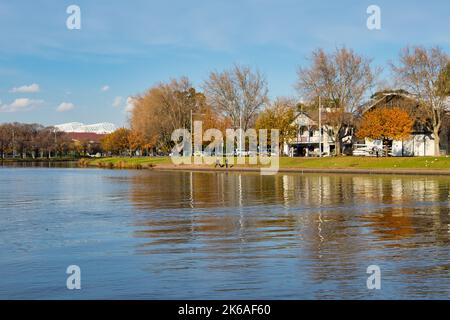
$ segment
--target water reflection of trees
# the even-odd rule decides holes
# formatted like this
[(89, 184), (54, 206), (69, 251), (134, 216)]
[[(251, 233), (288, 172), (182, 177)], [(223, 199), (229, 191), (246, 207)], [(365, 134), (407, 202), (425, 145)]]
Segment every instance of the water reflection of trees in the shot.
[[(245, 226), (255, 228), (271, 226), (284, 228), (287, 224), (293, 227), (297, 227), (309, 219), (318, 222), (319, 218), (313, 216), (320, 212), (323, 219), (337, 221), (341, 228), (347, 220), (354, 224), (359, 218), (378, 235), (391, 235), (394, 240), (420, 232), (435, 225), (440, 228), (448, 222), (449, 194), (450, 179), (423, 177), (401, 177), (334, 175), (289, 175), (263, 176), (252, 174), (196, 173), (188, 172), (160, 172), (143, 175), (132, 176), (132, 188), (130, 195), (133, 204), (142, 212), (165, 212), (168, 208), (184, 214), (166, 214), (162, 220), (160, 215), (153, 220), (151, 214), (142, 223), (150, 227), (155, 223), (166, 223), (173, 227), (171, 219), (186, 217), (186, 224), (192, 223), (190, 216), (196, 216), (195, 225), (186, 229), (231, 230), (242, 227), (238, 211), (245, 211)], [(209, 212), (212, 208), (216, 209), (216, 214)], [(254, 214), (262, 211), (263, 215)], [(205, 211), (211, 214), (201, 214)]]
[(144, 253), (167, 253), (186, 252), (207, 253), (223, 262), (227, 259), (236, 259), (236, 255), (245, 254), (247, 258), (261, 256), (294, 256), (300, 260), (299, 267), (310, 269), (312, 282), (338, 281), (341, 289), (351, 284), (346, 281), (365, 272), (366, 262), (387, 258), (382, 248), (413, 248), (430, 245), (447, 246), (449, 242), (449, 190), (450, 180), (446, 178), (413, 176), (406, 177), (334, 175), (295, 175), (262, 176), (255, 174), (200, 173), (180, 172), (152, 172), (147, 174), (133, 176), (130, 197), (138, 212), (135, 235), (146, 239), (139, 250)]

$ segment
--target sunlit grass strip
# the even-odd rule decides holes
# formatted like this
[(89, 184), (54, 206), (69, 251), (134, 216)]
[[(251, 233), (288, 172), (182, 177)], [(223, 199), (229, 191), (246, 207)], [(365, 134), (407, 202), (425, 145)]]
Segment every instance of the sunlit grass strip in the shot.
[(340, 168), (345, 169), (418, 169), (450, 169), (450, 157), (398, 157), (382, 158), (360, 157), (337, 157), (315, 158), (288, 158), (284, 157), (280, 159), (280, 168), (320, 168), (327, 169), (331, 168), (336, 169)]
[(98, 158), (92, 159), (84, 158), (79, 160), (79, 165), (84, 167), (88, 166), (92, 166), (108, 168), (131, 168), (136, 169), (147, 168), (152, 167), (158, 164), (165, 164), (169, 165), (172, 163), (170, 157), (132, 157), (134, 158), (126, 157), (109, 157), (105, 158)]
[[(386, 158), (354, 157), (336, 157), (314, 158), (298, 158), (280, 157), (280, 168), (319, 169), (414, 169), (419, 169), (423, 170), (432, 169), (450, 169), (450, 157), (420, 157), (402, 158), (398, 157)], [(90, 166), (119, 168), (146, 168), (162, 166), (169, 166), (174, 165), (169, 157), (112, 157), (108, 158), (88, 159), (80, 159), (80, 166)], [(235, 167), (259, 167), (259, 165), (249, 165), (248, 161), (243, 165), (235, 165)], [(213, 165), (205, 165), (205, 167), (213, 167)]]

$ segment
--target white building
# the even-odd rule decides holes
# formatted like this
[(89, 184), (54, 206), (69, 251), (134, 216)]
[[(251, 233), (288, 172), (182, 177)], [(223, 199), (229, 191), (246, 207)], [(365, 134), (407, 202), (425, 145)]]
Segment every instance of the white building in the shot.
[[(389, 155), (394, 156), (435, 156), (435, 146), (433, 134), (417, 121), (414, 126), (414, 130), (409, 138), (402, 141), (394, 140), (389, 148)], [(418, 103), (414, 96), (405, 92), (398, 91), (396, 92), (389, 92), (379, 93), (363, 107), (363, 114), (378, 107), (398, 107), (412, 111), (418, 107)], [(355, 154), (362, 154), (370, 152), (377, 149), (379, 150), (384, 149), (382, 140), (373, 140), (366, 138), (363, 144), (357, 144), (355, 150)], [(441, 131), (440, 138), (440, 152), (446, 154), (449, 150), (449, 137), (447, 128), (444, 126)], [(447, 98), (446, 104), (450, 110), (450, 98)]]
[[(408, 156), (435, 156), (435, 147), (432, 133), (431, 135), (415, 133), (409, 139), (401, 141), (395, 140), (392, 142), (392, 146), (390, 152), (389, 150), (389, 155), (397, 157)], [(361, 147), (366, 150), (365, 151), (369, 152), (376, 149), (381, 150), (383, 149), (383, 145), (381, 140), (372, 140), (365, 138), (365, 147)]]
[(67, 123), (53, 126), (60, 131), (70, 133), (89, 133), (104, 134), (108, 134), (116, 130), (115, 124), (110, 123), (99, 123), (86, 125), (82, 123), (76, 122), (70, 122), (72, 123)]
[[(290, 156), (295, 156), (312, 157), (320, 155), (320, 145), (322, 152), (322, 156), (326, 156), (333, 155), (335, 151), (335, 142), (333, 138), (333, 133), (332, 129), (325, 125), (322, 125), (321, 133), (319, 130), (319, 126), (318, 121), (314, 120), (306, 112), (298, 112), (294, 121), (294, 122), (298, 129), (298, 133), (296, 137), (287, 143), (284, 144), (283, 153)], [(343, 153), (344, 152), (351, 150), (351, 128), (349, 128), (348, 133), (342, 140), (341, 145)], [(326, 115), (326, 112), (321, 112), (325, 115)]]
[[(321, 135), (319, 131), (318, 117), (314, 118), (304, 112), (299, 112), (296, 116), (295, 123), (299, 129), (297, 137), (284, 145), (283, 149), (283, 153), (290, 156), (320, 156), (319, 145), (322, 145), (322, 156), (335, 155), (335, 145), (332, 128), (322, 124)], [(392, 141), (392, 144), (388, 146), (388, 154), (391, 156), (435, 156), (435, 146), (433, 134), (417, 121), (416, 121), (411, 137), (402, 141)], [(353, 128), (346, 127), (344, 137), (341, 141), (341, 151), (343, 154), (359, 156), (376, 156), (376, 150), (380, 155), (382, 150), (386, 150), (386, 146), (383, 146), (383, 141), (377, 140), (364, 139), (357, 141), (353, 134)], [(408, 109), (413, 112), (418, 107), (418, 103), (414, 96), (402, 91), (379, 93), (370, 101), (362, 107), (364, 113), (378, 107), (398, 107)], [(440, 150), (441, 154), (450, 154), (450, 125), (447, 118), (443, 124), (440, 136)], [(326, 108), (322, 113), (322, 119), (325, 119), (329, 113)], [(445, 103), (450, 114), (450, 96)]]

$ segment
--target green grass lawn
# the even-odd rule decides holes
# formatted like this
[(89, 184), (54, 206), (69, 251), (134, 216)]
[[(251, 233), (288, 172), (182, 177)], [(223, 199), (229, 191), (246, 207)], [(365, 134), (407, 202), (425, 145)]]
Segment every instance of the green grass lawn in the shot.
[(172, 163), (170, 157), (132, 157), (134, 158), (126, 157), (108, 157), (104, 158), (81, 159), (79, 162), (82, 165), (88, 166), (109, 167), (132, 168), (146, 167), (165, 164), (169, 165)]
[(348, 157), (336, 157), (314, 158), (286, 158), (284, 157), (280, 159), (280, 167), (285, 168), (338, 168), (344, 168), (349, 169), (353, 168), (368, 169), (450, 169), (450, 157), (391, 157), (387, 158), (359, 157)]
[(94, 165), (98, 164), (99, 163), (111, 163), (115, 164), (121, 162), (133, 164), (170, 164), (171, 162), (170, 158), (168, 157), (132, 157), (134, 158), (126, 157), (109, 157), (105, 158), (98, 158), (90, 159), (89, 162)]
[[(353, 157), (348, 156), (344, 157), (305, 158), (298, 158), (280, 157), (280, 168), (342, 169), (425, 169), (450, 169), (450, 157), (408, 157), (402, 158), (398, 157), (384, 158), (360, 157)], [(111, 157), (109, 158), (85, 159), (85, 165), (92, 166), (107, 167), (130, 168), (164, 165), (171, 165), (173, 161), (168, 157)], [(237, 165), (237, 167), (255, 167), (255, 165)]]

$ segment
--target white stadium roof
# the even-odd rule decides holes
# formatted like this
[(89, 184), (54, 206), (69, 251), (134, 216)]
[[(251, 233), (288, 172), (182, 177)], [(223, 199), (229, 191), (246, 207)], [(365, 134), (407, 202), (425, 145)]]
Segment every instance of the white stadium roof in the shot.
[(110, 123), (101, 123), (86, 125), (82, 123), (76, 122), (73, 122), (69, 123), (62, 124), (54, 126), (60, 131), (67, 132), (84, 133), (88, 133), (107, 134), (113, 132), (116, 128), (114, 124)]

